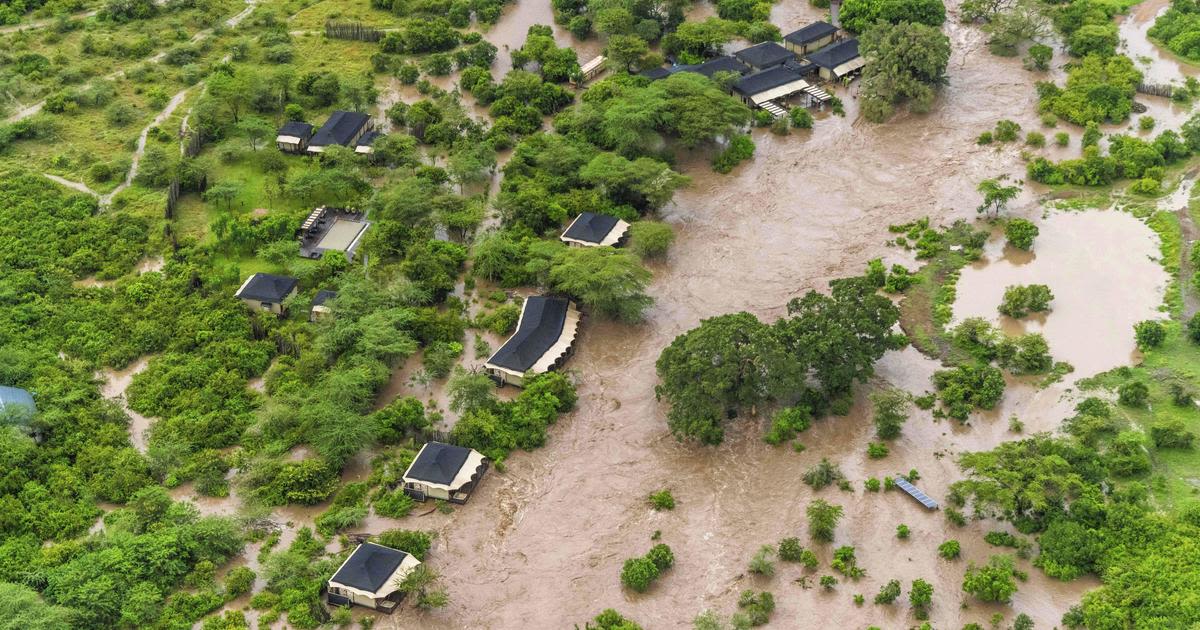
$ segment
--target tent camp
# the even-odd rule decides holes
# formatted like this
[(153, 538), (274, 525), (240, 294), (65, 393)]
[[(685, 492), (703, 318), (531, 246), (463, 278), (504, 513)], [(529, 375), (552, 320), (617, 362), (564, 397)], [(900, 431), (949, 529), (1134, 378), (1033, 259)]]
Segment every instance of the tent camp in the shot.
[(422, 563), (406, 552), (368, 542), (359, 545), (343, 563), (327, 584), (327, 600), (330, 605), (344, 606), (357, 605), (388, 613), (394, 612), (403, 598), (404, 593), (399, 590), (399, 585), (412, 570)]
[(530, 296), (524, 302), (516, 331), (483, 365), (487, 373), (502, 384), (523, 386), (526, 373), (539, 374), (558, 368), (571, 352), (581, 314), (572, 302), (565, 298), (544, 296)]
[(404, 492), (414, 498), (423, 501), (430, 497), (461, 504), (465, 503), (476, 486), (489, 467), (489, 460), (476, 450), (438, 442), (428, 442), (421, 449), (402, 477)]

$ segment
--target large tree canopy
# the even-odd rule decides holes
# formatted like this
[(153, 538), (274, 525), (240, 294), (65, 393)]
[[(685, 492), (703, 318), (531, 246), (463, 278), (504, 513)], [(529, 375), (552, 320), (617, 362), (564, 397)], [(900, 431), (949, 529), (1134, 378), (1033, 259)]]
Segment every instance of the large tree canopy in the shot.
[(881, 21), (890, 24), (910, 23), (927, 25), (933, 27), (940, 27), (945, 21), (945, 7), (942, 0), (846, 0), (841, 10), (840, 16), (842, 24), (848, 31), (862, 34), (877, 22)]
[(912, 111), (924, 113), (931, 107), (937, 88), (946, 83), (946, 70), (950, 54), (949, 38), (937, 28), (917, 23), (886, 24), (880, 23), (868, 29), (860, 38), (861, 53), (868, 61), (862, 78), (863, 113), (870, 121), (881, 122), (891, 115), (896, 104), (907, 101)]

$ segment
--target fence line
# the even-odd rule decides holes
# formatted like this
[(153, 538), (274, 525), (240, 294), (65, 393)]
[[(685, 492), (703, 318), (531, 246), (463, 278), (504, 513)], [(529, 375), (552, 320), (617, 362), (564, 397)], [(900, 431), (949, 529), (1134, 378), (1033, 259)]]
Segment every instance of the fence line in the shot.
[(335, 39), (354, 40), (368, 42), (378, 42), (383, 36), (383, 31), (357, 22), (336, 22), (330, 21), (325, 23), (325, 33), (327, 37)]

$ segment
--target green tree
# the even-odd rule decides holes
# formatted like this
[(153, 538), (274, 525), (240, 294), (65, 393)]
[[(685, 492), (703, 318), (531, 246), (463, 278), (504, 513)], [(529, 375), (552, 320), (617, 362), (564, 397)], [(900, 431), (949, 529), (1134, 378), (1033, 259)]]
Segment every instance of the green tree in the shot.
[(65, 607), (48, 604), (41, 599), (36, 591), (22, 585), (0, 582), (0, 613), (2, 620), (0, 627), (16, 630), (57, 630), (62, 628), (75, 627), (76, 616), (74, 611)]
[(874, 422), (876, 426), (876, 435), (882, 439), (894, 439), (898, 437), (904, 424), (907, 420), (910, 401), (908, 394), (897, 388), (890, 388), (871, 393), (870, 397), (873, 405), (874, 413)]
[(1162, 322), (1157, 320), (1146, 320), (1137, 323), (1134, 327), (1136, 344), (1139, 350), (1145, 352), (1153, 348), (1161, 346), (1166, 337), (1166, 329)]
[(933, 589), (932, 585), (926, 581), (918, 578), (913, 581), (910, 589), (909, 600), (917, 619), (928, 619), (928, 608), (932, 601)]
[(456, 367), (453, 374), (447, 383), (447, 391), (450, 409), (457, 413), (469, 413), (488, 408), (496, 403), (495, 390), (495, 383), (487, 375), (482, 373), (468, 372), (460, 367)]
[(964, 591), (986, 602), (1008, 602), (1017, 590), (1017, 586), (1014, 577), (1016, 573), (1012, 557), (1005, 555), (995, 555), (990, 558), (987, 565), (979, 567), (972, 564), (968, 569), (964, 577), (962, 587)]
[(1003, 176), (999, 178), (982, 180), (976, 190), (984, 197), (981, 205), (977, 208), (977, 212), (997, 216), (1007, 208), (1008, 203), (1017, 197), (1021, 189), (1019, 185), (1008, 186), (1002, 185), (1007, 177)]
[(630, 248), (641, 258), (660, 258), (665, 256), (675, 238), (675, 232), (669, 224), (655, 221), (637, 221), (630, 226)]
[(842, 506), (828, 503), (820, 498), (809, 502), (806, 511), (809, 522), (810, 535), (816, 540), (827, 542), (833, 541), (837, 524), (843, 514)]
[(555, 258), (549, 274), (550, 284), (554, 289), (575, 297), (601, 315), (628, 322), (638, 322), (653, 301), (644, 291), (651, 277), (651, 273), (643, 267), (635, 256), (627, 251), (600, 247), (564, 248)]
[[(861, 54), (869, 61), (863, 72), (861, 92), (863, 98), (862, 111), (869, 121), (882, 122), (891, 116), (897, 103), (907, 102), (911, 110), (918, 113), (929, 112), (938, 88), (946, 83), (946, 72), (950, 51), (949, 39), (938, 28), (919, 23), (905, 23), (895, 25), (878, 24), (867, 30), (860, 39)], [(940, 7), (941, 0), (932, 0)], [(897, 6), (905, 3), (891, 2)], [(847, 1), (845, 9), (852, 5)]]
[(1005, 225), (1005, 235), (1009, 244), (1019, 249), (1026, 250), (1031, 249), (1034, 239), (1039, 235), (1039, 229), (1035, 224), (1027, 220), (1018, 218), (1014, 218), (1007, 221)]

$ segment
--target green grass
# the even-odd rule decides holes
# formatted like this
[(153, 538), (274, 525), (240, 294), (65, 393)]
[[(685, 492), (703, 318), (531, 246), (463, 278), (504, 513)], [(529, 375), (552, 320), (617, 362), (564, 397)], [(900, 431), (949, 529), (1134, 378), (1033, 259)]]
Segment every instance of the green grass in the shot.
[(398, 26), (402, 18), (390, 12), (372, 8), (369, 0), (323, 0), (297, 12), (288, 22), (288, 30), (323, 30), (326, 21), (357, 22), (373, 27), (386, 28)]

